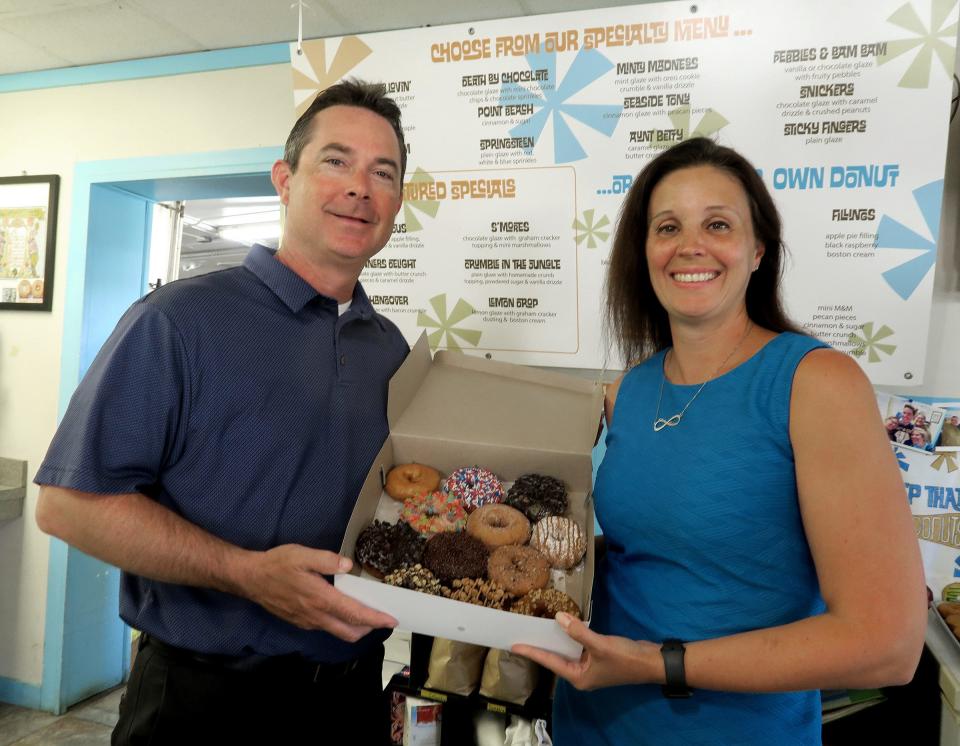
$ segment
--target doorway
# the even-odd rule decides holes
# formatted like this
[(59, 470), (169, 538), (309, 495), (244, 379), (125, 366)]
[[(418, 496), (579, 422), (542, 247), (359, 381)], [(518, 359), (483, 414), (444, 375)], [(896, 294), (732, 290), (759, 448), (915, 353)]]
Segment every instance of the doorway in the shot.
[[(157, 203), (230, 197), (249, 198), (275, 195), (269, 176), (270, 166), (283, 153), (280, 147), (77, 164), (74, 174), (58, 411), (61, 418), (77, 384), (126, 308), (150, 289), (150, 250), (154, 207)], [(70, 705), (123, 682), (130, 665), (130, 630), (118, 617), (119, 571), (61, 542), (51, 538), (48, 576), (41, 708), (59, 714)]]

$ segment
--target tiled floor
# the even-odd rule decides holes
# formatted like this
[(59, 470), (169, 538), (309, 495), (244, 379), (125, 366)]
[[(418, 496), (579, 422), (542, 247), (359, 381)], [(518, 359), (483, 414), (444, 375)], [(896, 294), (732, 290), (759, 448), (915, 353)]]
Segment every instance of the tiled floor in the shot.
[[(108, 746), (112, 729), (118, 718), (119, 703), (123, 686), (72, 706), (64, 715), (58, 717), (42, 712), (0, 703), (0, 746)], [(410, 633), (397, 630), (386, 642), (383, 681), (385, 686), (393, 674), (409, 663), (410, 647)]]
[(99, 695), (73, 706), (62, 717), (0, 703), (0, 746), (109, 746), (111, 730), (118, 717), (119, 700), (123, 687)]

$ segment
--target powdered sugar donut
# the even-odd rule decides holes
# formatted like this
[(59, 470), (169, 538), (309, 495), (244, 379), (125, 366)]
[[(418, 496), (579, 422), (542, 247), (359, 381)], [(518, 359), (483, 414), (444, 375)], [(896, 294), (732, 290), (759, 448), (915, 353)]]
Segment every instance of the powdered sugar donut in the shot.
[(548, 559), (553, 567), (565, 569), (571, 568), (581, 560), (586, 550), (586, 543), (584, 533), (580, 527), (573, 521), (564, 517), (551, 516), (538, 521), (533, 528), (530, 545), (544, 554)]
[(442, 488), (443, 492), (452, 495), (460, 500), (469, 514), (482, 505), (502, 502), (504, 495), (503, 487), (499, 479), (492, 471), (479, 467), (463, 467), (454, 471), (443, 483)]

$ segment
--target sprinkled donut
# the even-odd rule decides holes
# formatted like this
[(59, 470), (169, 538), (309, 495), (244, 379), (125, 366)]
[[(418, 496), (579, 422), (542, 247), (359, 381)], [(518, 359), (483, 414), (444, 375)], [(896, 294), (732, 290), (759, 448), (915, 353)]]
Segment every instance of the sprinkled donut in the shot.
[(355, 556), (360, 565), (371, 574), (379, 578), (406, 564), (415, 564), (421, 561), (426, 540), (418, 534), (406, 523), (391, 524), (376, 520), (360, 532), (355, 547)]
[(438, 488), (440, 480), (440, 473), (431, 467), (416, 463), (395, 465), (389, 472), (386, 479), (385, 490), (391, 498), (400, 501), (429, 494)]
[(482, 541), (490, 549), (501, 546), (526, 544), (530, 537), (530, 523), (521, 512), (511, 507), (500, 504), (488, 504), (477, 508), (468, 518), (466, 528), (467, 533)]
[(523, 512), (530, 521), (535, 522), (552, 515), (563, 515), (567, 508), (567, 490), (565, 484), (560, 480), (554, 477), (531, 473), (519, 476), (508, 491), (504, 504), (511, 506)]
[(463, 504), (457, 499), (440, 491), (436, 491), (426, 496), (405, 500), (401, 513), (402, 520), (410, 525), (420, 534), (427, 537), (443, 532), (464, 530), (466, 522), (466, 513)]
[(556, 589), (548, 588), (533, 590), (518, 601), (513, 604), (510, 610), (515, 613), (544, 618), (553, 619), (558, 612), (568, 613), (580, 619), (581, 615), (579, 606), (570, 596)]
[(502, 502), (504, 494), (501, 482), (493, 472), (480, 467), (463, 467), (453, 472), (443, 483), (442, 490), (446, 493), (453, 495), (462, 501), (466, 510), (469, 514), (482, 505)]
[(485, 577), (487, 569), (488, 550), (483, 543), (464, 532), (437, 533), (428, 540), (424, 551), (423, 564), (443, 583), (447, 585), (456, 579)]
[(578, 563), (582, 558), (586, 550), (586, 544), (583, 531), (576, 523), (569, 519), (557, 516), (551, 516), (541, 520), (534, 525), (530, 545), (546, 555), (552, 566), (556, 568), (569, 569)]
[(546, 587), (550, 576), (550, 563), (545, 556), (531, 546), (500, 546), (491, 553), (487, 566), (489, 578), (497, 582), (513, 595), (522, 596), (535, 589)]

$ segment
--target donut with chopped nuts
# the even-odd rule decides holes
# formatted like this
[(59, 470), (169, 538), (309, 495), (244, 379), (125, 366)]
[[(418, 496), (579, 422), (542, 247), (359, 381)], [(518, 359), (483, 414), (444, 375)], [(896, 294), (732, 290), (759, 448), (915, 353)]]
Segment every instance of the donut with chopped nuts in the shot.
[(510, 611), (525, 615), (553, 619), (559, 611), (581, 618), (580, 608), (572, 598), (561, 591), (551, 588), (532, 590), (511, 606)]

